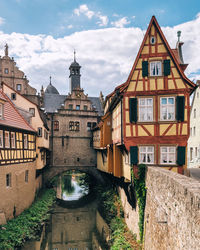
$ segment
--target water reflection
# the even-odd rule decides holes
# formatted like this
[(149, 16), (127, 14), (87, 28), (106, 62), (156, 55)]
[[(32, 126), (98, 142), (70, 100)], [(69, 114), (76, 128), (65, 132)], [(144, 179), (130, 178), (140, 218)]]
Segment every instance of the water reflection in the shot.
[(109, 249), (104, 245), (104, 241), (107, 236), (109, 231), (108, 227), (98, 212), (98, 203), (91, 191), (91, 181), (87, 175), (78, 173), (78, 174), (70, 172), (71, 173), (63, 174), (55, 178), (54, 182), (57, 192), (57, 201), (53, 208), (52, 215), (49, 223), (42, 233), (40, 241), (30, 242), (27, 243), (23, 250), (81, 250)]

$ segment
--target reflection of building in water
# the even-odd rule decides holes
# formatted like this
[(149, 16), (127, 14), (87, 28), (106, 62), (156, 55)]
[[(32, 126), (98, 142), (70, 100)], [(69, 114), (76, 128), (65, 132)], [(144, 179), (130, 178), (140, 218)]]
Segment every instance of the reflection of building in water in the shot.
[(49, 249), (57, 249), (61, 250), (72, 249), (84, 250), (88, 249), (88, 250), (92, 249), (92, 233), (95, 229), (96, 225), (96, 202), (94, 202), (82, 208), (72, 209), (63, 208), (56, 205), (53, 213), (51, 223), (52, 227), (51, 232), (49, 236)]

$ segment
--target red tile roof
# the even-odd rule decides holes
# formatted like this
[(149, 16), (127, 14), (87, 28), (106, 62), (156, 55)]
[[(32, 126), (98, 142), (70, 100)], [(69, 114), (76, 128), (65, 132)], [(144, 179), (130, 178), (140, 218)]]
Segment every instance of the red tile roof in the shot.
[(33, 132), (36, 132), (28, 123), (22, 116), (11, 101), (2, 90), (1, 88), (0, 91), (0, 99), (2, 99), (5, 101), (4, 106), (3, 119), (0, 119), (0, 125), (2, 125), (16, 128)]

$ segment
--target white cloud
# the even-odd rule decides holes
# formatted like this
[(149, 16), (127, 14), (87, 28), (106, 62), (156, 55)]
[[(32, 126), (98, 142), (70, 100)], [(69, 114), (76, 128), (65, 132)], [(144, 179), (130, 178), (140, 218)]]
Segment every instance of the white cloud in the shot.
[[(30, 84), (39, 90), (42, 85), (47, 86), (49, 82), (49, 76), (52, 75), (52, 82), (60, 93), (67, 94), (69, 91), (68, 67), (73, 60), (73, 52), (75, 47), (77, 54), (77, 60), (81, 66), (81, 85), (90, 96), (98, 96), (101, 89), (104, 95), (110, 93), (117, 85), (121, 84), (127, 80), (129, 74), (137, 54), (143, 38), (144, 31), (139, 28), (119, 28), (110, 28), (77, 32), (71, 35), (55, 39), (53, 36), (39, 35), (32, 35), (15, 33), (7, 34), (0, 32), (0, 55), (4, 56), (4, 46), (7, 41), (9, 48), (9, 55), (14, 57), (20, 69), (22, 69), (30, 81)], [(197, 15), (195, 19), (189, 22), (172, 27), (163, 27), (162, 29), (171, 47), (174, 48), (176, 44), (177, 38), (176, 34), (178, 30), (182, 31), (181, 41), (184, 41), (183, 50), (183, 55), (185, 62), (189, 64), (186, 74), (192, 79), (196, 79), (200, 78), (200, 50), (199, 42), (200, 32), (200, 15)]]
[(111, 22), (111, 24), (115, 27), (119, 28), (123, 28), (124, 26), (130, 24), (130, 21), (128, 21), (127, 17), (122, 17), (124, 18), (121, 18), (118, 20), (114, 22)]
[(0, 25), (3, 25), (5, 23), (5, 19), (1, 17), (0, 18)]
[(78, 16), (80, 16), (80, 14), (83, 14), (89, 18), (87, 19), (93, 19), (91, 18), (96, 17), (98, 20), (97, 24), (102, 27), (103, 26), (107, 26), (108, 22), (109, 21), (107, 16), (103, 15), (102, 16), (100, 12), (96, 12), (89, 10), (88, 6), (85, 4), (82, 5), (80, 5), (79, 8), (75, 9), (74, 10), (74, 14)]
[(72, 29), (73, 27), (73, 25), (68, 25), (67, 27), (68, 29)]

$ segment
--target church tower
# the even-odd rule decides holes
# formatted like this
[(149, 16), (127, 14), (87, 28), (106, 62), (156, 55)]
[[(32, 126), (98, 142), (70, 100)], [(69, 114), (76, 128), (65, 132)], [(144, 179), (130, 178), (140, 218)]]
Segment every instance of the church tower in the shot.
[(81, 66), (76, 62), (76, 56), (75, 58), (76, 53), (74, 50), (74, 60), (71, 64), (69, 68), (70, 72), (69, 78), (70, 80), (70, 93), (72, 93), (72, 91), (76, 89), (80, 89), (80, 79), (81, 75), (80, 74), (80, 70)]

